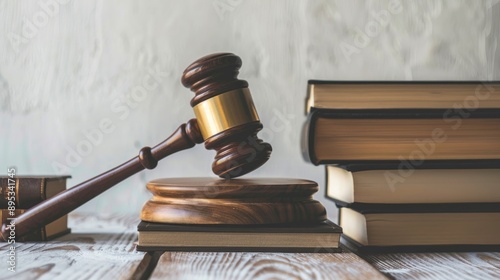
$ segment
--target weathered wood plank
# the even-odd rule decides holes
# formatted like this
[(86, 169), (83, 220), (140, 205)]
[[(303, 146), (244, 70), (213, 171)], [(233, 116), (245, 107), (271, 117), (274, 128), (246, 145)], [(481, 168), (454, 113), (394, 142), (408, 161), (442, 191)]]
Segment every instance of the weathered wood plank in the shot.
[(363, 257), (382, 272), (387, 274), (396, 279), (421, 279), (452, 280), (458, 279), (465, 280), (480, 279), (484, 280), (491, 279), (500, 279), (500, 253), (496, 252), (466, 252), (462, 253), (408, 253), (386, 254), (365, 254)]
[[(16, 273), (7, 271), (6, 259), (0, 261), (2, 269), (2, 279), (14, 279), (18, 280), (27, 279), (128, 279), (143, 258), (144, 253), (135, 251), (135, 242), (137, 238), (136, 227), (139, 218), (127, 216), (70, 215), (69, 224), (74, 232), (53, 241), (36, 243), (19, 243), (16, 252)], [(4, 253), (8, 244), (1, 244), (0, 249)]]
[(388, 279), (366, 262), (354, 254), (350, 253), (325, 254), (319, 253), (238, 253), (191, 252), (165, 252), (160, 259), (151, 279), (235, 279), (337, 279)]

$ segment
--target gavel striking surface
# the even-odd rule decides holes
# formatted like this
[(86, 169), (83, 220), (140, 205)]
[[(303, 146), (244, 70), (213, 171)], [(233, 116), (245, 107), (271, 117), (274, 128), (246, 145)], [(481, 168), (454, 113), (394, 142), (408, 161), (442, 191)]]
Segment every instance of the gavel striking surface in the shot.
[(322, 204), (312, 198), (313, 194), (319, 190), (316, 182), (299, 179), (262, 178), (248, 179), (233, 179), (227, 180), (212, 178), (165, 178), (151, 181), (147, 185), (148, 190), (154, 195), (144, 206), (141, 215), (143, 221), (162, 223), (189, 224), (215, 224), (238, 225), (273, 224), (313, 224), (322, 222), (326, 220), (326, 211)]

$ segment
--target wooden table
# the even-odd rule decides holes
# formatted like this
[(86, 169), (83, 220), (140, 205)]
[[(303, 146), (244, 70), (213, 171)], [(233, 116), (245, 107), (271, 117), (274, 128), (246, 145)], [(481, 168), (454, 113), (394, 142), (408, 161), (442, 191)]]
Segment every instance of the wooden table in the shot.
[[(345, 248), (343, 253), (328, 254), (260, 253), (221, 253), (169, 252), (162, 254), (146, 254), (135, 251), (137, 217), (128, 216), (84, 215), (72, 214), (69, 222), (73, 232), (56, 240), (40, 243), (20, 243), (16, 249), (17, 259), (16, 273), (7, 271), (6, 254), (0, 254), (1, 279), (148, 279), (193, 279), (392, 279), (500, 279), (500, 253), (495, 253), (377, 254), (358, 256)], [(7, 251), (7, 243), (0, 247), (3, 253)]]

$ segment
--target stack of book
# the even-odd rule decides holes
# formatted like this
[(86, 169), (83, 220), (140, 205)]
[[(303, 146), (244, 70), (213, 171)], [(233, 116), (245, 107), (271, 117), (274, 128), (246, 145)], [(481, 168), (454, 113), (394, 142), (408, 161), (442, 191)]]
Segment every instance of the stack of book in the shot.
[[(42, 201), (52, 197), (66, 189), (66, 180), (71, 176), (2, 176), (0, 179), (0, 219), (3, 224), (10, 221)], [(66, 215), (44, 226), (21, 238), (17, 238), (17, 241), (23, 242), (26, 241), (46, 241), (63, 235), (70, 232), (70, 230), (67, 225), (67, 215)]]
[(311, 197), (318, 189), (317, 183), (308, 180), (268, 178), (240, 179), (225, 180), (221, 179), (191, 177), (193, 178), (166, 178), (150, 181), (146, 186), (153, 196), (144, 206), (141, 213), (141, 221), (138, 226), (138, 234), (137, 251), (200, 251), (301, 252), (341, 252), (339, 247), (341, 227), (329, 221), (322, 221), (326, 216), (325, 208)]
[(360, 249), (367, 250), (407, 251), (480, 249), (491, 250), (500, 248), (500, 82), (338, 82), (310, 81), (307, 105), (308, 119), (304, 131), (304, 154), (307, 160), (317, 165), (326, 165), (326, 197), (334, 201), (339, 209), (339, 224), (343, 228), (344, 240)]

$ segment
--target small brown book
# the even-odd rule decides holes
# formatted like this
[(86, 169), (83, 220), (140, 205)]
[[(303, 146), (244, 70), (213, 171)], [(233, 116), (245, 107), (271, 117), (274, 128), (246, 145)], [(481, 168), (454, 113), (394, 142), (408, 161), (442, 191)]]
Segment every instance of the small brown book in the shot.
[(227, 225), (188, 225), (153, 223), (142, 221), (138, 226), (139, 233), (137, 250), (142, 251), (241, 251), (264, 252), (340, 252), (339, 243), (342, 229), (331, 221), (312, 225)]
[[(47, 199), (52, 197), (66, 189), (66, 180), (72, 176), (45, 176), (16, 176), (12, 178), (5, 176), (0, 177), (0, 220), (4, 223), (10, 221), (26, 211), (26, 210)], [(67, 225), (67, 215), (62, 217), (42, 227), (33, 231), (24, 237), (18, 238), (16, 236), (16, 241), (20, 242), (33, 241), (44, 241), (53, 239), (70, 232), (70, 230)]]
[(7, 187), (14, 185), (15, 187), (13, 191), (15, 194), (15, 209), (26, 209), (30, 208), (44, 200), (49, 198), (66, 189), (66, 180), (72, 176), (17, 176), (14, 178), (3, 176), (0, 179), (0, 209), (7, 209), (9, 198), (8, 192), (12, 192)]

